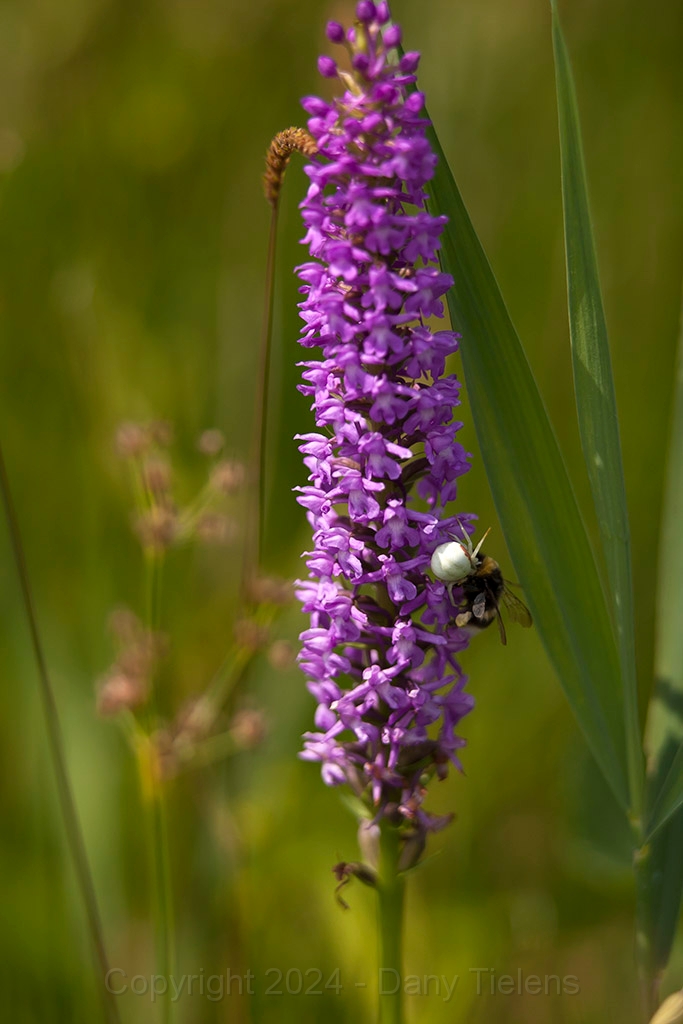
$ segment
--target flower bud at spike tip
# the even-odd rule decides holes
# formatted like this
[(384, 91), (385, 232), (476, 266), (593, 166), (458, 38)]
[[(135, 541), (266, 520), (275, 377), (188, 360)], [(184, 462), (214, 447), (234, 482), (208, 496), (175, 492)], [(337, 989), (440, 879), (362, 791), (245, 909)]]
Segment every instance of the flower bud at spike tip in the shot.
[(401, 30), (399, 26), (394, 25), (386, 30), (384, 37), (385, 45), (389, 48), (393, 48), (399, 45), (401, 41)]
[(318, 69), (321, 75), (325, 77), (332, 78), (336, 77), (337, 73), (337, 67), (336, 63), (331, 57), (321, 56), (318, 61)]
[(357, 19), (362, 22), (369, 23), (376, 17), (376, 10), (374, 2), (371, 0), (362, 0), (357, 4), (356, 13)]
[(331, 42), (339, 44), (343, 43), (345, 37), (343, 28), (339, 23), (332, 21), (327, 23), (326, 32), (327, 37)]
[[(446, 358), (457, 350), (458, 334), (425, 326), (443, 313), (442, 297), (453, 282), (438, 266), (438, 249), (446, 218), (426, 211), (427, 190), (437, 162), (427, 138), (422, 96), (410, 96), (419, 55), (411, 54), (397, 65), (390, 51), (401, 36), (397, 27), (382, 28), (389, 18), (388, 5), (362, 2), (355, 9), (360, 24), (347, 34), (352, 70), (338, 75), (343, 93), (331, 101), (307, 97), (308, 127), (319, 153), (305, 165), (311, 188), (301, 206), (310, 258), (298, 271), (302, 286), (303, 348), (316, 349), (304, 363), (300, 391), (311, 399), (317, 429), (298, 438), (309, 478), (297, 491), (312, 530), (312, 542), (304, 557), (308, 575), (296, 583), (296, 594), (310, 620), (302, 635), (299, 662), (317, 704), (314, 729), (304, 735), (303, 759), (320, 763), (323, 781), (330, 786), (345, 784), (364, 802), (371, 820), (401, 826), (413, 838), (409, 860), (418, 858), (425, 833), (445, 826), (450, 818), (425, 811), (426, 779), (460, 767), (458, 724), (474, 705), (457, 659), (469, 638), (454, 622), (454, 609), (443, 580), (431, 578), (431, 555), (463, 537), (470, 514), (447, 515), (447, 505), (456, 499), (458, 479), (469, 469), (468, 455), (458, 442), (453, 410), (461, 401), (457, 377), (445, 374)], [(456, 545), (467, 575), (472, 569), (463, 547)], [(343, 30), (336, 24), (327, 37), (340, 41)], [(353, 873), (346, 864), (340, 885)]]
[(376, 15), (377, 20), (380, 25), (384, 25), (390, 19), (389, 4), (383, 1), (377, 4)]

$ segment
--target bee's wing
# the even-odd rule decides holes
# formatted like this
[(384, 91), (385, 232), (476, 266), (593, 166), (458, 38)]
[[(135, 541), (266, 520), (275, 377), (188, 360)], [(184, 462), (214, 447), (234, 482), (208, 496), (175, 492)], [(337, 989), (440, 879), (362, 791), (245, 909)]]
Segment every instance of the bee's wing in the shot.
[(487, 595), (486, 592), (481, 592), (476, 597), (472, 605), (472, 612), (476, 619), (481, 619), (484, 617), (486, 609), (486, 599)]
[(531, 614), (526, 605), (509, 590), (506, 582), (502, 595), (502, 600), (512, 620), (524, 627), (531, 627), (533, 623)]

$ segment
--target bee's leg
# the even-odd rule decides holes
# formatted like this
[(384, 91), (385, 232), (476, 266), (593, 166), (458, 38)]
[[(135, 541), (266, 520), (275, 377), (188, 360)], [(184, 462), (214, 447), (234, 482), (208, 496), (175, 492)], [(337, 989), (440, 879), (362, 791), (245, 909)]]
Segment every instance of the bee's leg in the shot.
[(503, 645), (506, 645), (507, 642), (506, 637), (506, 632), (503, 620), (498, 607), (496, 607), (496, 615), (498, 624), (500, 640)]

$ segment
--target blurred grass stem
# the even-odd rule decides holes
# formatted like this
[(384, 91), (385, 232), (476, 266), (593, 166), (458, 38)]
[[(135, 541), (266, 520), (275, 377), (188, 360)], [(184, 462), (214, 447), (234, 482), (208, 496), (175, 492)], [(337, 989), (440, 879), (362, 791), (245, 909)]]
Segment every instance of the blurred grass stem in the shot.
[(145, 603), (148, 628), (152, 634), (159, 630), (161, 614), (161, 593), (163, 570), (163, 559), (158, 553), (151, 553), (146, 556), (146, 586)]
[[(170, 867), (168, 829), (165, 796), (162, 780), (157, 775), (150, 807), (153, 842), (157, 941), (157, 957), (158, 971), (168, 982), (175, 970), (175, 936), (173, 902)], [(165, 1024), (169, 1024), (172, 1018), (173, 1003), (167, 993), (162, 998), (162, 1018)]]
[[(154, 732), (159, 715), (158, 689), (153, 679), (150, 699), (153, 721), (150, 725), (150, 733), (140, 750), (145, 754), (140, 766), (142, 773), (143, 798), (148, 815), (150, 843), (150, 863), (153, 879), (157, 966), (157, 973), (168, 981), (175, 969), (175, 925), (171, 879), (169, 839), (164, 785), (158, 761), (159, 754), (153, 742)], [(163, 557), (155, 552), (146, 558), (147, 590), (147, 617), (150, 636), (159, 630), (161, 619), (161, 596)], [(163, 1024), (169, 1024), (173, 1015), (173, 1004), (167, 993), (160, 998)]]
[(234, 690), (241, 681), (255, 654), (255, 650), (240, 644), (226, 659), (208, 686), (203, 698), (209, 711), (210, 717), (209, 721), (212, 725)]
[(109, 967), (96, 895), (86, 849), (67, 770), (63, 739), (56, 702), (40, 638), (27, 565), (17, 516), (12, 497), (2, 449), (0, 445), (0, 481), (11, 543), (17, 568), (40, 684), (40, 689), (46, 723), (50, 756), (57, 784), (58, 794), (68, 845), (84, 905), (95, 958), (97, 988), (101, 992), (106, 1020), (114, 1024), (119, 1024), (120, 1018), (114, 993), (109, 991), (105, 983)]
[(242, 588), (245, 593), (249, 583), (258, 573), (262, 555), (265, 517), (265, 486), (268, 416), (268, 398), (271, 360), (276, 246), (278, 218), (278, 203), (272, 205), (267, 257), (264, 297), (264, 310), (259, 358), (250, 469), (251, 477), (249, 492), (247, 531), (243, 567)]
[(398, 830), (385, 823), (381, 827), (379, 879), (378, 883), (379, 945), (378, 979), (379, 983), (379, 1024), (403, 1024), (403, 981), (402, 960), (405, 881), (398, 871), (400, 840)]

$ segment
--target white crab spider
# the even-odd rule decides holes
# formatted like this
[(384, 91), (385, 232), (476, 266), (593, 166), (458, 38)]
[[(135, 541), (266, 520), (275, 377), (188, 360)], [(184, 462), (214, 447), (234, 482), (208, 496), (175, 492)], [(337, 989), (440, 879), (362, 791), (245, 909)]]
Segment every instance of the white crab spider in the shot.
[(485, 533), (475, 548), (473, 548), (471, 538), (460, 524), (465, 543), (453, 540), (443, 543), (436, 548), (431, 557), (431, 570), (436, 578), (446, 583), (452, 600), (452, 587), (475, 572), (480, 564), (478, 554), (490, 528)]

